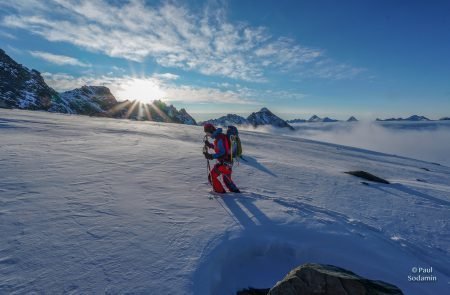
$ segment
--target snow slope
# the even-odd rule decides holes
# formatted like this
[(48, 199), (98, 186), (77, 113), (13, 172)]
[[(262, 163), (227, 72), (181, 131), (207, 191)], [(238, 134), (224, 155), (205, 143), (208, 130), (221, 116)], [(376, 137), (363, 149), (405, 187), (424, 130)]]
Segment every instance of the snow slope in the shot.
[[(235, 167), (234, 176), (237, 184), (245, 191), (242, 195), (230, 195), (209, 200), (205, 161), (201, 152), (203, 134), (202, 127), (150, 122), (142, 122), (14, 110), (0, 110), (0, 293), (19, 293), (198, 294), (230, 294), (243, 287), (270, 287), (292, 268), (307, 261), (335, 264), (372, 279), (381, 279), (398, 286), (407, 294), (447, 294), (449, 289), (450, 259), (450, 168), (416, 160), (352, 148), (291, 137), (243, 131), (241, 136), (247, 161)], [(392, 185), (362, 185), (359, 179), (342, 172), (362, 169), (393, 181)], [(438, 282), (408, 282), (412, 267), (432, 267)]]

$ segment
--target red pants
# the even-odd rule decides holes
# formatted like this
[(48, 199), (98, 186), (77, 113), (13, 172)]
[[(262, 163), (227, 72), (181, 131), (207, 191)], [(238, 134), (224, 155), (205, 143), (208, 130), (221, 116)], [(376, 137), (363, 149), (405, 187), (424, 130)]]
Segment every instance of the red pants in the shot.
[(225, 164), (219, 163), (217, 163), (211, 170), (211, 179), (214, 191), (220, 193), (224, 193), (226, 192), (221, 183), (218, 176), (222, 175), (222, 178), (225, 185), (231, 192), (239, 192), (239, 190), (231, 179), (232, 169), (231, 167)]

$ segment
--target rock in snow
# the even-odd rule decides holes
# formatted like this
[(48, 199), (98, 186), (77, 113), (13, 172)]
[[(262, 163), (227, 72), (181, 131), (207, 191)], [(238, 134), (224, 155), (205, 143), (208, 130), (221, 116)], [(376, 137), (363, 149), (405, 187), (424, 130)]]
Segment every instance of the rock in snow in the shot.
[(353, 116), (352, 116), (346, 121), (349, 122), (357, 122), (358, 120)]
[(304, 264), (290, 272), (283, 280), (279, 282), (269, 291), (268, 295), (334, 295), (338, 294), (347, 295), (361, 295), (365, 294), (380, 295), (400, 295), (404, 293), (396, 286), (380, 281), (374, 281), (361, 277), (350, 271), (332, 265), (316, 264)]
[(386, 184), (390, 184), (390, 182), (384, 179), (367, 172), (363, 171), (349, 171), (344, 173), (348, 174), (361, 178), (374, 182), (376, 182)]
[[(151, 104), (139, 104), (127, 101), (123, 102), (118, 102), (108, 87), (100, 86), (86, 86), (65, 92), (59, 93), (47, 85), (39, 72), (35, 70), (31, 70), (19, 64), (7, 55), (4, 51), (0, 49), (0, 108), (15, 108), (31, 110), (43, 110), (53, 112), (105, 117), (124, 118), (135, 118), (135, 119), (196, 125), (195, 120), (189, 115), (185, 109), (178, 110), (172, 105), (168, 106), (164, 103), (160, 101), (156, 101)], [(153, 116), (145, 116), (146, 113), (145, 109), (150, 110), (147, 112)]]

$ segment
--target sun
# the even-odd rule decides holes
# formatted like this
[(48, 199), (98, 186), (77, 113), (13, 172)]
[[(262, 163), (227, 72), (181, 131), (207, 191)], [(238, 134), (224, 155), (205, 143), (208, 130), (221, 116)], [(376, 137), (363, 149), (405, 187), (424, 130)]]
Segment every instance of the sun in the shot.
[(166, 95), (165, 91), (161, 89), (160, 85), (157, 82), (150, 78), (145, 79), (139, 78), (133, 78), (124, 81), (118, 86), (117, 95), (120, 100), (137, 101), (143, 103), (151, 103), (155, 100), (162, 99), (167, 96)]

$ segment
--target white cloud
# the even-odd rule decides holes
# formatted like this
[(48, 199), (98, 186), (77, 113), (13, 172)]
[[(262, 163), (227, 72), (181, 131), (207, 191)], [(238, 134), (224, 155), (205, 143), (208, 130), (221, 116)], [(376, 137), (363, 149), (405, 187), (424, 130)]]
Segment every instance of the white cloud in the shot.
[(153, 74), (153, 77), (166, 80), (176, 80), (180, 77), (178, 75), (170, 73), (155, 73), (157, 74)]
[(350, 78), (361, 72), (348, 65), (342, 65), (336, 62), (319, 64), (326, 58), (323, 50), (304, 46), (289, 38), (271, 36), (265, 27), (252, 27), (243, 23), (233, 23), (227, 20), (224, 7), (206, 7), (198, 13), (193, 12), (179, 3), (170, 2), (150, 7), (141, 0), (131, 0), (115, 6), (103, 0), (58, 0), (40, 1), (18, 0), (11, 3), (0, 3), (0, 5), (15, 9), (16, 13), (3, 17), (2, 24), (8, 27), (24, 29), (55, 42), (67, 42), (94, 52), (100, 52), (112, 57), (118, 57), (140, 62), (151, 57), (159, 64), (165, 67), (174, 67), (189, 71), (194, 71), (207, 75), (220, 76), (249, 81), (267, 81), (266, 70), (285, 72), (323, 78)]
[(92, 65), (85, 63), (84, 63), (75, 58), (67, 56), (62, 55), (58, 55), (46, 52), (38, 51), (29, 51), (29, 53), (33, 56), (58, 65), (68, 65), (84, 67), (89, 67)]

